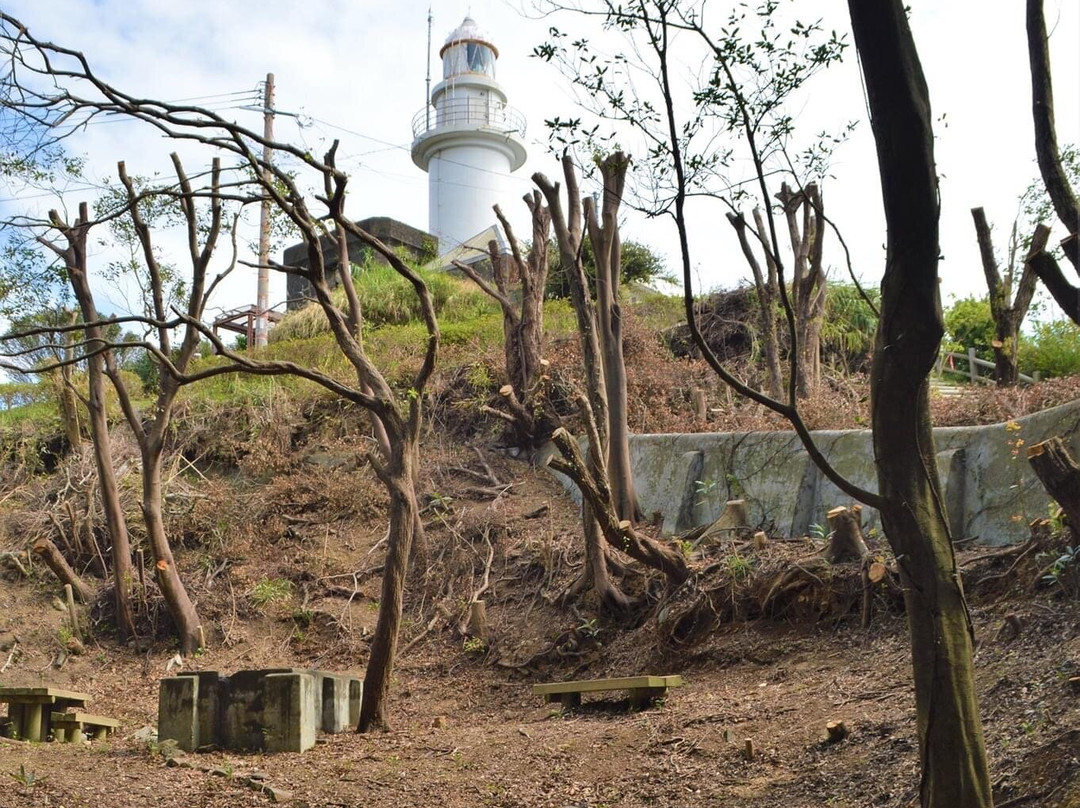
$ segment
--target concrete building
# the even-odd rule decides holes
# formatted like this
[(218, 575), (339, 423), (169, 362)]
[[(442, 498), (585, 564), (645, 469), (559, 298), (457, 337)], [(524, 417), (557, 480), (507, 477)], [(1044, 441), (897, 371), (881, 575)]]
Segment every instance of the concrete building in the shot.
[[(430, 261), (436, 256), (435, 241), (432, 236), (418, 229), (388, 217), (373, 217), (356, 222), (357, 226), (374, 236), (390, 247), (400, 250), (412, 260), (422, 262)], [(290, 274), (287, 278), (287, 310), (291, 311), (302, 307), (313, 300), (310, 283), (301, 276)], [(384, 262), (381, 256), (349, 234), (348, 247), (350, 261), (354, 264), (362, 264), (369, 258)], [(306, 243), (301, 242), (285, 248), (282, 263), (286, 266), (309, 267), (309, 262)], [(337, 248), (332, 239), (324, 238), (321, 240), (328, 272), (337, 261)], [(331, 287), (336, 287), (339, 282), (335, 274), (330, 277)]]
[(460, 246), (494, 224), (492, 206), (500, 201), (504, 208), (513, 197), (507, 186), (510, 173), (525, 164), (524, 117), (507, 103), (507, 95), (496, 80), (497, 47), (469, 16), (461, 25), (450, 34), (440, 52), (443, 65), (443, 80), (432, 89), (430, 103), (413, 118), (414, 139), (411, 152), (414, 163), (429, 174), (429, 231), (438, 238), (440, 255)]

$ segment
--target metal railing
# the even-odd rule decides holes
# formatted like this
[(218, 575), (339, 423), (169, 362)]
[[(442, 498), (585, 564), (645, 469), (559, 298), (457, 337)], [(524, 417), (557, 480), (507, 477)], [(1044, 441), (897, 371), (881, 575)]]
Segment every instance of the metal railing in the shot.
[(412, 125), (414, 138), (418, 138), (428, 133), (444, 127), (459, 126), (474, 126), (478, 128), (509, 134), (525, 135), (526, 121), (523, 115), (517, 110), (507, 105), (480, 98), (463, 98), (443, 99), (437, 108), (426, 108), (417, 113), (413, 120)]
[[(994, 363), (977, 357), (975, 348), (968, 348), (966, 354), (957, 352), (945, 352), (939, 355), (936, 371), (940, 378), (946, 371), (969, 377), (970, 381), (974, 382), (995, 383), (994, 374), (980, 375), (979, 368), (985, 368), (992, 371), (996, 368)], [(1039, 374), (1037, 370), (1032, 376), (1018, 372), (1018, 380), (1025, 383), (1031, 383), (1039, 380)], [(955, 367), (957, 360), (968, 362), (968, 369), (967, 373)]]

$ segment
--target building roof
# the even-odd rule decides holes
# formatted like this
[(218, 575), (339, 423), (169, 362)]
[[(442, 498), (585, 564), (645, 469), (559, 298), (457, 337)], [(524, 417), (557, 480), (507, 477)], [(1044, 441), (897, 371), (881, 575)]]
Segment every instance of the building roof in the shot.
[(489, 46), (497, 58), (499, 54), (489, 35), (479, 27), (477, 23), (470, 16), (466, 16), (460, 26), (449, 34), (439, 55), (441, 57), (448, 47), (456, 43), (464, 41), (481, 42)]
[(509, 253), (509, 246), (500, 228), (493, 225), (444, 253), (432, 262), (429, 267), (439, 269), (452, 269), (454, 260), (470, 265), (480, 262), (490, 257), (488, 246), (491, 241), (495, 241), (501, 254)]

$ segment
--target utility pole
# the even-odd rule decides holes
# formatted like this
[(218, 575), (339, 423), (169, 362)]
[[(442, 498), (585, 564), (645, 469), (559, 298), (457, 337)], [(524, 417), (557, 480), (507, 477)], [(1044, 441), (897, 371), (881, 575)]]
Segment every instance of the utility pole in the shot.
[[(260, 211), (260, 218), (257, 295), (254, 341), (256, 347), (264, 347), (267, 343), (269, 320), (268, 316), (269, 304), (269, 274), (270, 224), (271, 204), (268, 196), (264, 196)], [(263, 161), (267, 166), (272, 160), (272, 150), (269, 144), (273, 139), (274, 103), (274, 73), (268, 73), (266, 77), (263, 108), (264, 116), (264, 136)], [(264, 166), (261, 173), (263, 182), (268, 184), (271, 180), (270, 170)]]

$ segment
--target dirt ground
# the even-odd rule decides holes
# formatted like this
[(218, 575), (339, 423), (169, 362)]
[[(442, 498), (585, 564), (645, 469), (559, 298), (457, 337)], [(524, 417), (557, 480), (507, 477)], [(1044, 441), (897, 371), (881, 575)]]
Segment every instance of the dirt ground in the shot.
[[(108, 741), (77, 745), (0, 740), (0, 806), (186, 807), (264, 805), (274, 799), (247, 782), (252, 774), (297, 806), (549, 807), (716, 806), (807, 808), (814, 806), (910, 806), (917, 796), (918, 760), (909, 656), (903, 615), (880, 610), (866, 632), (855, 614), (809, 620), (787, 617), (727, 622), (679, 646), (662, 640), (652, 619), (627, 628), (547, 601), (572, 580), (581, 557), (573, 505), (548, 479), (506, 460), (490, 461), (505, 493), (493, 499), (474, 478), (483, 469), (460, 452), (442, 459), (428, 481), (429, 556), (436, 584), (414, 589), (407, 605), (402, 654), (395, 673), (390, 733), (325, 735), (304, 754), (213, 752), (182, 756), (172, 766), (142, 731), (156, 724), (157, 688), (175, 652), (165, 643), (119, 649), (100, 627), (84, 653), (54, 667), (64, 615), (50, 605), (57, 587), (43, 575), (34, 581), (0, 578), (0, 638), (18, 636), (19, 649), (0, 678), (4, 686), (48, 684), (92, 693), (92, 711), (120, 718), (123, 727)], [(370, 552), (381, 535), (377, 489), (361, 469), (326, 473), (334, 452), (260, 483), (267, 495), (257, 502), (230, 494), (235, 520), (255, 520), (261, 529), (184, 551), (181, 561), (212, 636), (209, 650), (184, 667), (222, 671), (288, 665), (362, 671), (377, 608), (378, 584)], [(1080, 674), (1080, 605), (1052, 587), (1036, 587), (1007, 559), (991, 562), (1010, 579), (973, 597), (978, 683), (998, 806), (1080, 806), (1080, 699), (1068, 680)], [(682, 674), (686, 683), (652, 709), (634, 711), (618, 697), (588, 698), (581, 709), (562, 713), (530, 693), (534, 682), (643, 673)], [(483, 649), (465, 643), (455, 627), (469, 595), (479, 584), (488, 545), (494, 549), (488, 600), (492, 637)], [(288, 599), (255, 607), (251, 595), (260, 580), (279, 576), (293, 582)], [(370, 492), (364, 512), (341, 514), (333, 523), (280, 515), (333, 511), (349, 497)], [(567, 634), (590, 640), (564, 656), (542, 653)], [(843, 719), (851, 735), (837, 744), (823, 742), (825, 723)], [(438, 601), (449, 615), (422, 634)], [(224, 508), (211, 490), (206, 508), (220, 514)], [(746, 738), (754, 743), (754, 759), (743, 756)]]

